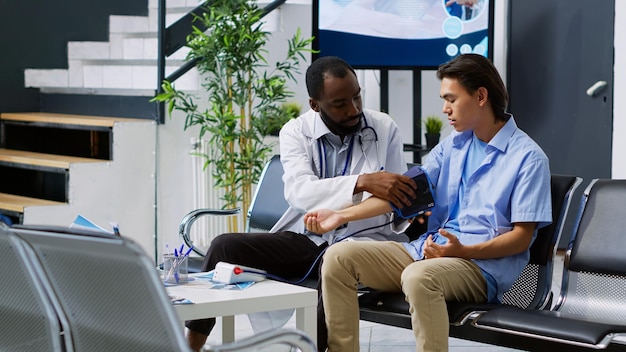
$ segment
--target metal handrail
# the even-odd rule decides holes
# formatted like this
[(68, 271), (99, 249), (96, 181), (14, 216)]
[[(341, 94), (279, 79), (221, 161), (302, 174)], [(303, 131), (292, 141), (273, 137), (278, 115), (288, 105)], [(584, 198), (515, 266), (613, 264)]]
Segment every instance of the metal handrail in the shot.
[[(167, 28), (165, 24), (166, 6), (166, 0), (158, 0), (158, 43), (157, 74), (157, 95), (163, 92), (161, 85), (164, 80), (172, 82), (179, 78), (197, 65), (198, 59), (194, 58), (184, 64), (165, 78), (165, 69), (166, 57), (169, 57), (181, 48), (185, 46), (187, 35), (192, 32), (194, 17), (201, 15), (214, 1), (209, 0), (194, 9)], [(264, 7), (260, 18), (262, 18), (286, 2), (288, 0), (275, 0)], [(157, 106), (157, 119), (160, 124), (163, 124), (165, 120), (165, 106), (164, 102), (159, 102)], [(206, 30), (200, 22), (195, 26), (202, 30)]]

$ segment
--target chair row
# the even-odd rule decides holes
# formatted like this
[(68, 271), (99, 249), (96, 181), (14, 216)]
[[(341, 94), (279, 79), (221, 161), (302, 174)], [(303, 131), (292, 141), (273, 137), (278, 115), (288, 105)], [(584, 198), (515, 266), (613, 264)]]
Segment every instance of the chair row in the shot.
[[(5, 274), (5, 282), (0, 287), (0, 313), (3, 318), (0, 322), (0, 351), (189, 351), (183, 332), (183, 327), (152, 261), (138, 245), (124, 238), (65, 228), (24, 226), (10, 228), (0, 223), (0, 264)], [(266, 332), (237, 342), (215, 347), (209, 351), (237, 351), (250, 350), (252, 346), (269, 346), (277, 343), (297, 347), (304, 351), (315, 351), (314, 342), (301, 331), (286, 329)]]
[(595, 349), (616, 350), (626, 350), (626, 257), (623, 247), (626, 243), (626, 180), (597, 179), (592, 181), (585, 191), (581, 203), (574, 230), (565, 256), (561, 291), (555, 306), (549, 311), (525, 310), (509, 307), (502, 307), (482, 315), (473, 321), (472, 325), (478, 328), (530, 339), (535, 346), (554, 346), (567, 345), (570, 351)]
[[(573, 193), (582, 182), (580, 177), (552, 174), (551, 179), (553, 221), (551, 225), (540, 229), (531, 249), (530, 261), (512, 288), (504, 295), (502, 304), (470, 304), (462, 302), (447, 302), (451, 336), (529, 350), (544, 350), (568, 345), (568, 351), (604, 348), (608, 350), (626, 348), (620, 342), (621, 334), (626, 332), (626, 266), (626, 255), (622, 255), (622, 229), (626, 229), (626, 180), (593, 180), (583, 194), (577, 221), (567, 250), (561, 292), (553, 309), (552, 281), (556, 246), (561, 236)], [(268, 231), (288, 206), (281, 194), (284, 187), (282, 180), (283, 169), (278, 156), (274, 156), (265, 167), (248, 214), (248, 231)], [(360, 296), (360, 319), (405, 328), (411, 328), (408, 306), (402, 293), (386, 293), (371, 291)], [(180, 234), (189, 246), (193, 245), (189, 236), (190, 227), (198, 216), (218, 214), (214, 209), (201, 209), (190, 213), (180, 224)], [(410, 235), (420, 235), (422, 229), (416, 227)]]
[[(555, 254), (555, 246), (560, 237), (572, 194), (581, 181), (579, 177), (552, 175), (553, 224), (539, 231), (537, 239), (532, 246), (530, 262), (510, 291), (505, 294), (502, 304), (471, 304), (459, 302), (448, 302), (451, 336), (531, 351), (565, 350), (570, 351), (584, 351), (601, 349), (609, 351), (626, 351), (626, 257), (622, 247), (626, 242), (626, 238), (622, 232), (626, 229), (626, 180), (594, 179), (584, 192), (568, 247), (565, 255), (561, 290), (555, 305), (551, 308), (552, 265)], [(411, 328), (408, 306), (402, 294), (371, 292), (360, 297), (361, 319), (406, 328)]]
[(41, 350), (48, 351), (97, 351), (130, 350), (182, 351), (187, 348), (180, 324), (154, 266), (144, 252), (136, 245), (119, 237), (62, 228), (33, 227), (29, 228), (1, 227), (0, 232), (0, 258), (4, 272), (8, 274), (0, 296), (0, 309), (4, 320), (9, 326), (4, 326), (0, 341), (0, 350), (23, 351)]

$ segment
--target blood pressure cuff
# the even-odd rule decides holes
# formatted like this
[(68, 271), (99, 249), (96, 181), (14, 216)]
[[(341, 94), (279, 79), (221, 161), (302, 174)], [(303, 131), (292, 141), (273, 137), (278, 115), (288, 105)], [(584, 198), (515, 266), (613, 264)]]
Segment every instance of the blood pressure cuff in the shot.
[(412, 178), (417, 185), (417, 189), (415, 190), (416, 198), (412, 200), (411, 205), (403, 208), (398, 208), (392, 203), (390, 203), (395, 213), (400, 217), (405, 219), (409, 219), (421, 214), (435, 205), (432, 184), (428, 176), (421, 167), (415, 166), (406, 172), (404, 175)]

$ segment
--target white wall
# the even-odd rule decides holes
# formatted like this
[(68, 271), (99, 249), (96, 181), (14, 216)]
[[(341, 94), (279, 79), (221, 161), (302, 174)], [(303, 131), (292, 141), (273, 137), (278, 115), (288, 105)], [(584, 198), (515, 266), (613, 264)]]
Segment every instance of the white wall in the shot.
[[(175, 113), (174, 117), (159, 127), (158, 142), (158, 184), (157, 215), (158, 238), (157, 249), (161, 254), (166, 243), (179, 243), (178, 232), (178, 225), (183, 216), (193, 208), (192, 199), (191, 175), (190, 138), (197, 136), (197, 130), (183, 131), (184, 116), (180, 113)], [(615, 60), (614, 101), (613, 178), (626, 178), (626, 158), (623, 153), (626, 149), (626, 138), (620, 137), (626, 135), (626, 99), (618, 99), (626, 94), (626, 66), (619, 63), (626, 62), (626, 1), (616, 0)], [(290, 0), (281, 8), (278, 20), (278, 31), (273, 33), (269, 49), (271, 63), (284, 53), (285, 39), (292, 35), (297, 27), (301, 27), (303, 36), (311, 36), (311, 15), (310, 0)], [(413, 141), (412, 83), (411, 72), (399, 71), (390, 74), (390, 113), (396, 120), (404, 134), (403, 139), (407, 142)], [(494, 63), (505, 79), (507, 39), (506, 31), (508, 1), (497, 0), (495, 9)], [(441, 113), (441, 100), (439, 96), (439, 83), (433, 71), (422, 73), (422, 114)], [(359, 79), (363, 88), (364, 106), (374, 109), (379, 109), (380, 105), (378, 86), (379, 78), (377, 71), (359, 71)], [(303, 74), (293, 88), (296, 95), (294, 100), (301, 103), (305, 110), (308, 106)], [(302, 73), (306, 68), (309, 62), (303, 62)], [(444, 136), (451, 130), (448, 126), (444, 131)]]

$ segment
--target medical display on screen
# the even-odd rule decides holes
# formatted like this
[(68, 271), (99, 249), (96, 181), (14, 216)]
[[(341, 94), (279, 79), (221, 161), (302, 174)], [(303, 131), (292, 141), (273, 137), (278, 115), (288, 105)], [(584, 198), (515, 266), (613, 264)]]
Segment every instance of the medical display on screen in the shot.
[(317, 11), (314, 16), (315, 49), (319, 50), (319, 56), (339, 56), (357, 68), (410, 67), (434, 68), (462, 53), (476, 53), (489, 57), (489, 51), (492, 46), (490, 39), (493, 12), (490, 8), (489, 0), (317, 0)]

